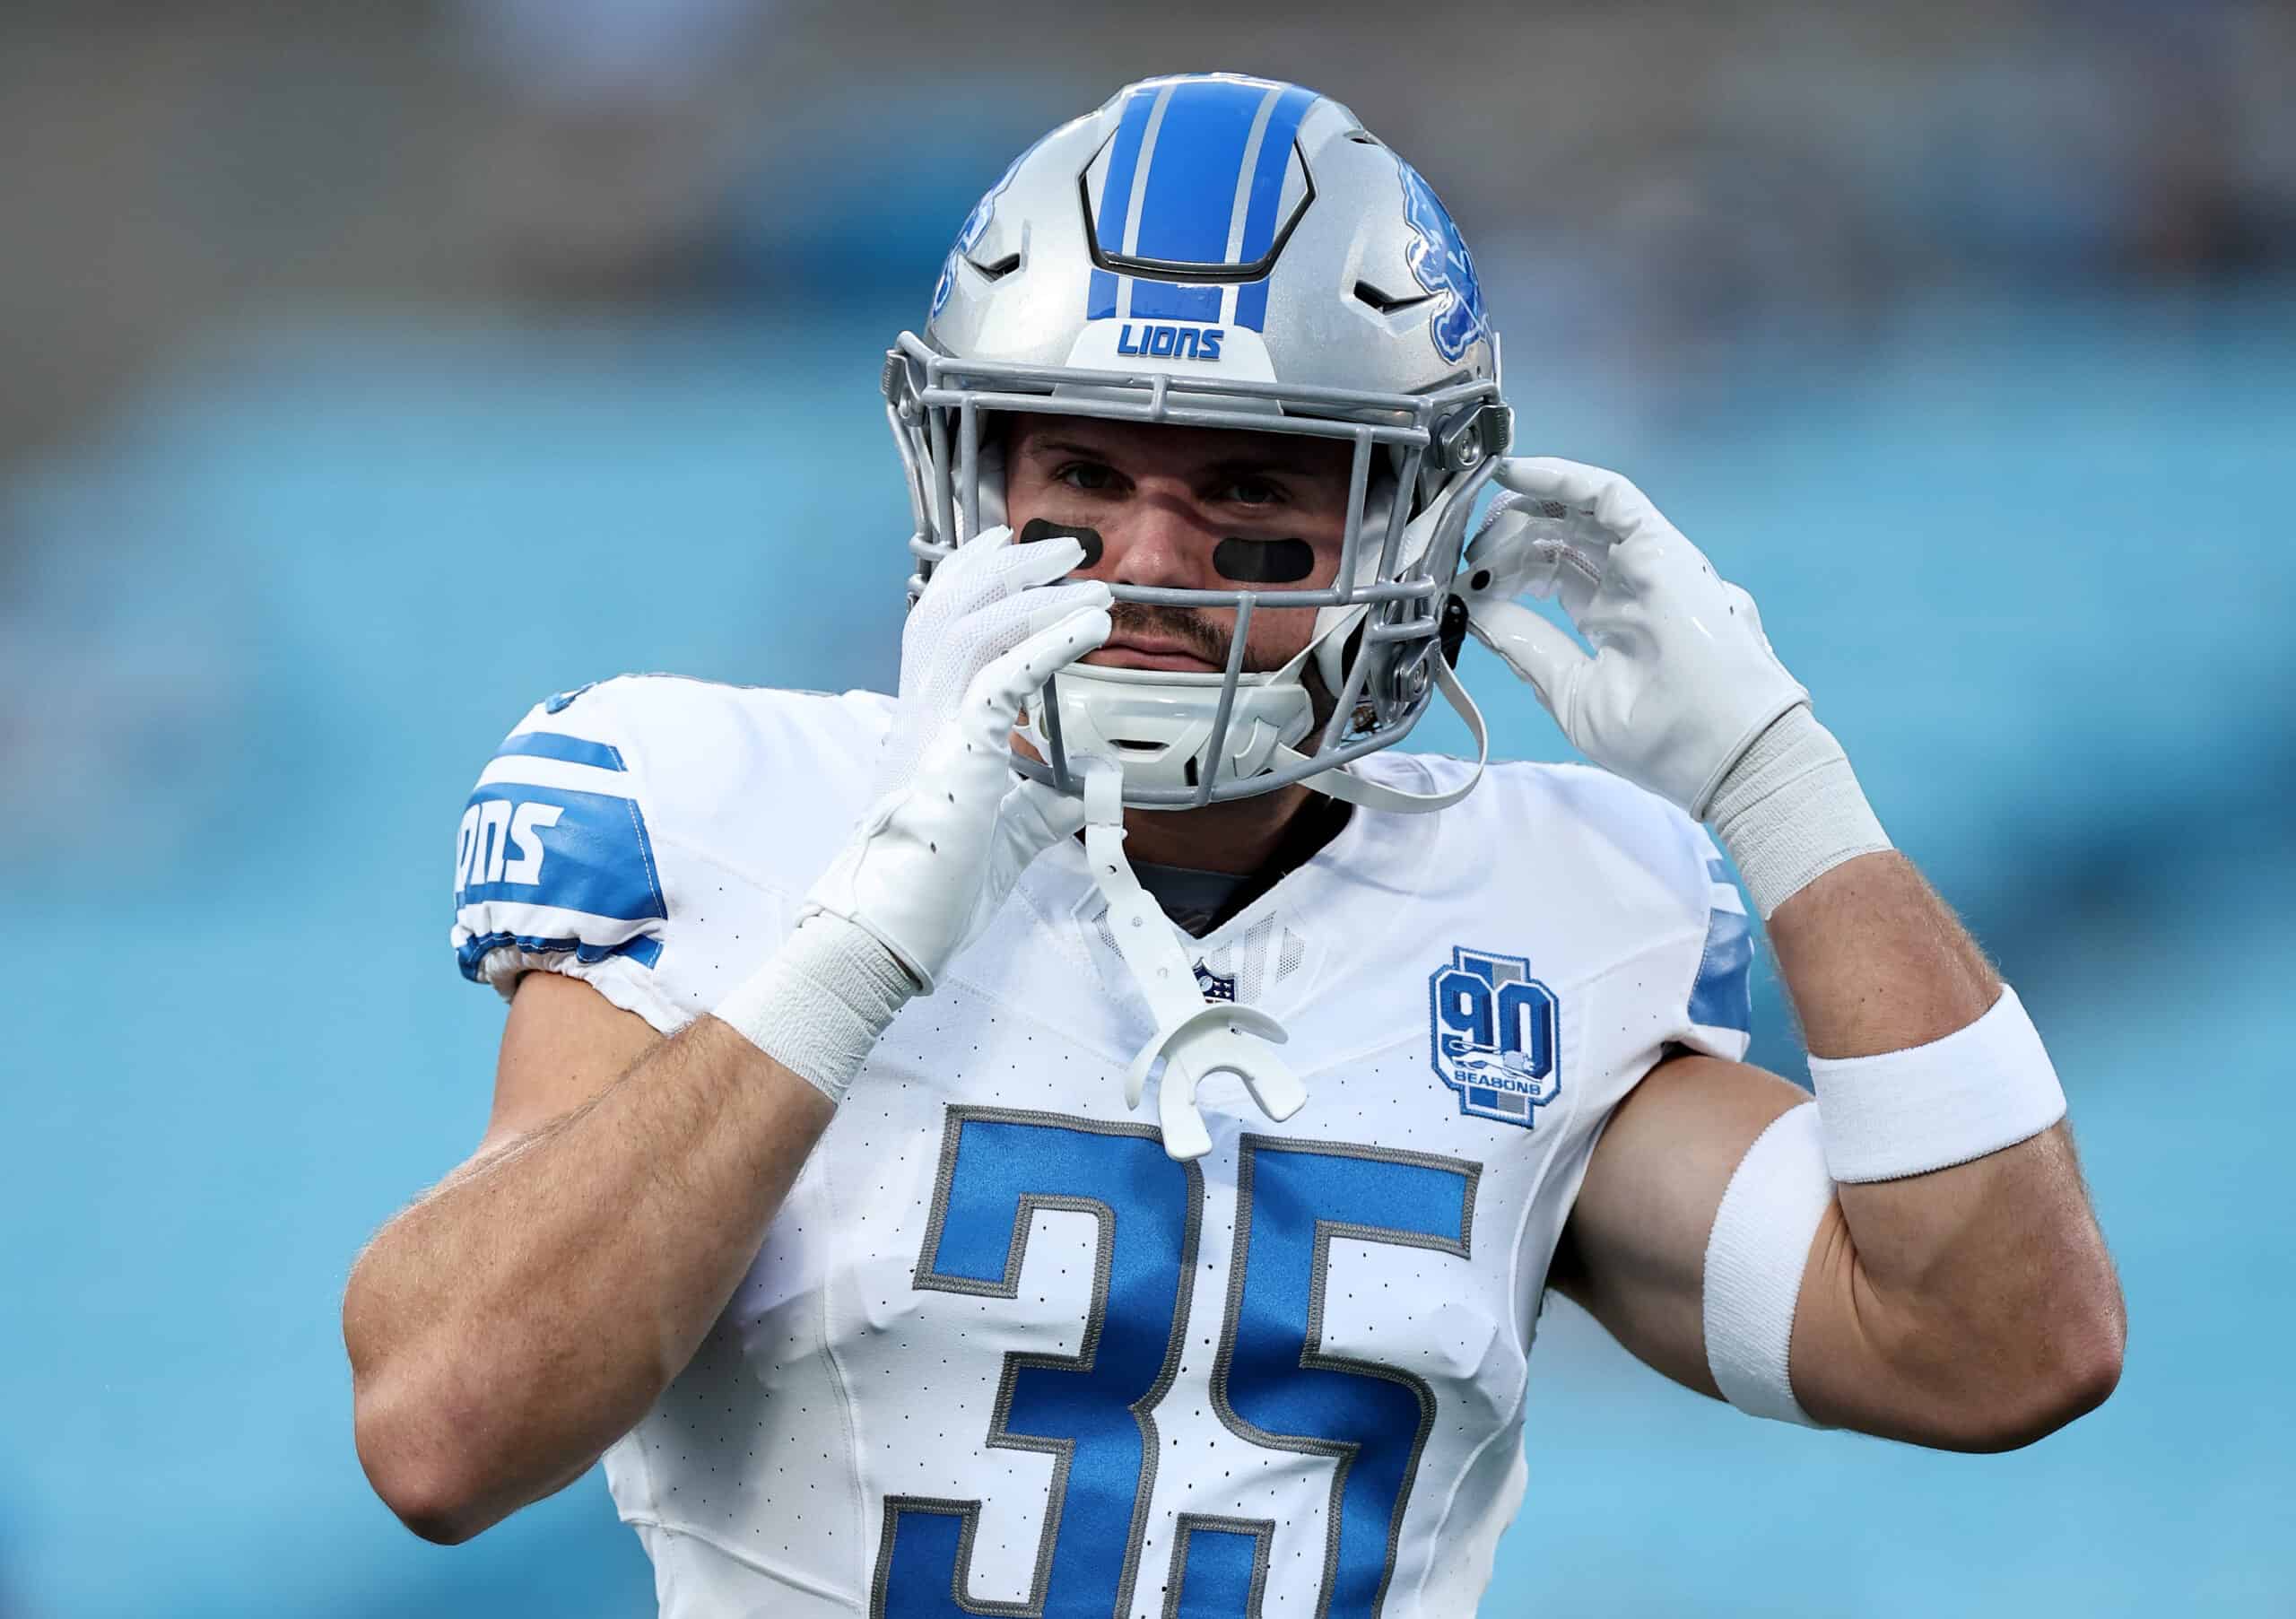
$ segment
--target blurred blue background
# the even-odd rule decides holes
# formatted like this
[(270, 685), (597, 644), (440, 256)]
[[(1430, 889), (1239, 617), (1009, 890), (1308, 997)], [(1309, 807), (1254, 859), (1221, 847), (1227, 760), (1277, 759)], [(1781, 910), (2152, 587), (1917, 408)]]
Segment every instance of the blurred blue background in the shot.
[[(1660, 1382), (1564, 1304), (1549, 1307), (1534, 1369), (1526, 1509), (1501, 1551), (1489, 1615), (2296, 1613), (2296, 1412), (2285, 1354), (2296, 1305), (2284, 1184), (2295, 975), (2296, 552), (2282, 498), (2296, 433), (2296, 17), (2269, 4), (1600, 6), (1375, 8), (1161, 6), (1160, 36), (1223, 42), (1144, 57), (1135, 28), (1046, 4), (894, 11), (705, 0), (486, 0), (361, 9), (185, 1), (164, 13), (18, 0), (0, 24), (0, 935), (10, 1037), (0, 1092), (0, 1615), (650, 1614), (650, 1573), (596, 1475), (458, 1550), (418, 1543), (367, 1492), (352, 1453), (336, 1303), (361, 1241), (478, 1139), (501, 1008), (456, 976), (447, 944), (451, 833), (474, 771), (530, 701), (628, 668), (831, 689), (893, 679), (907, 515), (875, 390), (878, 353), (921, 307), (954, 226), (1020, 144), (1148, 70), (1227, 65), (1304, 80), (1346, 100), (1431, 176), (1478, 249), (1526, 449), (1624, 467), (1761, 603), (1776, 644), (1848, 745), (1889, 829), (1968, 916), (2049, 1036), (2130, 1302), (2126, 1376), (2107, 1407), (2025, 1453), (1969, 1458), (1752, 1423)], [(1568, 756), (1528, 695), (1470, 650), (1503, 753)], [(1756, 1058), (1801, 1071), (1774, 979), (1761, 984)]]

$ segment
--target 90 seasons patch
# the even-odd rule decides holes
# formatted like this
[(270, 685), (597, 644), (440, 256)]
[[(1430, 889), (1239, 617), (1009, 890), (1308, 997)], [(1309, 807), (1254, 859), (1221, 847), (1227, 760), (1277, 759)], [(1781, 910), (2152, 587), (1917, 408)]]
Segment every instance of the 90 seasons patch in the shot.
[(1536, 1110), (1559, 1096), (1557, 1000), (1550, 988), (1532, 977), (1527, 959), (1454, 946), (1451, 962), (1431, 976), (1431, 1060), (1437, 1075), (1457, 1094), (1462, 1113), (1531, 1128)]

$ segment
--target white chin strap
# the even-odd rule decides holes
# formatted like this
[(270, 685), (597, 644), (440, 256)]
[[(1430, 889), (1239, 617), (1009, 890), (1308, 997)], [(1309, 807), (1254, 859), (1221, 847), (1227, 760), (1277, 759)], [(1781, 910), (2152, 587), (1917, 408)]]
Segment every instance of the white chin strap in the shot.
[[(1409, 792), (1355, 775), (1344, 764), (1305, 778), (1301, 784), (1335, 798), (1371, 809), (1397, 814), (1430, 813), (1461, 801), (1476, 787), (1488, 760), (1488, 729), (1479, 709), (1439, 650), (1432, 658), (1436, 687), (1466, 725), (1478, 748), (1474, 770), (1461, 784), (1448, 790), (1423, 794)], [(1285, 745), (1274, 751), (1271, 769), (1304, 762), (1308, 757)]]

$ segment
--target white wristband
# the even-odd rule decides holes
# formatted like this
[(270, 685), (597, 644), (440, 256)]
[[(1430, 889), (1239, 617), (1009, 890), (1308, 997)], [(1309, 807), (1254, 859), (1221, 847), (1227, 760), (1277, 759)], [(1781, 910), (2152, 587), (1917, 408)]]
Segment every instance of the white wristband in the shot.
[(1716, 1214), (1704, 1258), (1702, 1304), (1707, 1364), (1725, 1400), (1748, 1414), (1816, 1426), (1794, 1397), (1787, 1371), (1792, 1327), (1813, 1240), (1835, 1194), (1821, 1141), (1819, 1110), (1805, 1102), (1776, 1119), (1751, 1145), (1734, 1172)]
[(1707, 806), (1706, 819), (1737, 866), (1750, 898), (1765, 921), (1787, 899), (1834, 866), (1858, 855), (1892, 849), (1839, 743), (1814, 718), (1807, 704), (1797, 704), (1769, 726), (1726, 774)]
[(918, 989), (917, 982), (873, 934), (841, 918), (818, 911), (804, 918), (776, 953), (714, 1009), (712, 1014), (788, 1070), (839, 1102), (888, 1023)]
[(1993, 1008), (1965, 1028), (1923, 1046), (1858, 1058), (1810, 1060), (1829, 1169), (1836, 1180), (1853, 1183), (1900, 1179), (1968, 1162), (2024, 1141), (2054, 1125), (2066, 1112), (2064, 1092), (2039, 1036), (2013, 989), (2005, 985)]

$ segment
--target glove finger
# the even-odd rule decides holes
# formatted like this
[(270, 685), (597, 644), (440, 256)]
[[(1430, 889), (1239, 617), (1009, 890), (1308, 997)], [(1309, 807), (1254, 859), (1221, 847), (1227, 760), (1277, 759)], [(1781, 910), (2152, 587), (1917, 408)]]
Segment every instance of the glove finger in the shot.
[(1599, 657), (1605, 650), (1615, 650), (1631, 656), (1648, 651), (1654, 616), (1653, 609), (1613, 576), (1596, 591), (1573, 622)]
[(1073, 536), (1060, 535), (1022, 545), (1010, 545), (994, 562), (996, 582), (1007, 597), (1028, 589), (1048, 585), (1065, 577), (1083, 562), (1084, 551), (1081, 543)]
[(1647, 530), (1616, 544), (1610, 553), (1608, 572), (1619, 589), (1631, 596), (1639, 596), (1669, 582), (1684, 599), (1709, 597), (1727, 587), (1703, 552), (1685, 537), (1670, 529)]
[(1673, 532), (1672, 526), (1633, 483), (1613, 471), (1556, 457), (1503, 457), (1495, 474), (1496, 481), (1520, 494), (1561, 501), (1575, 510), (1588, 512), (1614, 536), (1623, 541), (1644, 532)]
[(1108, 607), (1094, 605), (1077, 610), (1034, 634), (981, 669), (968, 687), (961, 726), (974, 741), (993, 744), (1001, 765), (1006, 736), (1017, 720), (1019, 709), (1055, 672), (1104, 644), (1113, 629)]
[(952, 699), (986, 663), (1013, 648), (1031, 635), (1085, 608), (1109, 606), (1113, 596), (1108, 585), (1098, 580), (1031, 587), (1008, 596), (998, 594), (970, 599), (961, 610), (936, 614), (929, 618), (922, 612), (911, 615), (903, 635), (903, 698), (932, 691), (944, 692)]
[(1070, 535), (1023, 545), (1013, 543), (1011, 528), (1001, 526), (981, 531), (937, 568), (921, 605), (937, 607), (939, 623), (979, 609), (983, 605), (1062, 579), (1083, 561), (1083, 548)]
[(972, 559), (973, 565), (978, 565), (980, 561), (998, 552), (1011, 548), (1013, 532), (1009, 526), (999, 525), (985, 528), (958, 547), (958, 555)]
[(999, 527), (985, 529), (956, 548), (951, 555), (936, 564), (909, 617), (903, 639), (921, 625), (938, 627), (976, 607), (981, 600), (1002, 593), (996, 580), (996, 564), (1012, 551), (1009, 527)]
[(1545, 596), (1559, 600), (1574, 626), (1583, 627), (1583, 621), (1605, 579), (1608, 567), (1607, 553), (1595, 553), (1558, 540), (1542, 542), (1542, 547), (1552, 554), (1551, 577)]
[(1587, 654), (1565, 631), (1530, 609), (1514, 602), (1495, 602), (1470, 608), (1468, 629), (1531, 686), (1544, 706), (1560, 720), (1572, 679), (1588, 661)]
[(1574, 524), (1560, 503), (1508, 495), (1496, 503), (1467, 552), (1464, 595), (1472, 605), (1480, 599), (1510, 599), (1526, 593), (1541, 600), (1560, 596), (1573, 617), (1602, 578), (1608, 539), (1589, 519)]
[(1086, 813), (1081, 795), (1063, 794), (1049, 785), (1025, 777), (1016, 779), (1004, 796), (999, 813), (1019, 836), (1020, 843), (1031, 858), (1083, 830)]
[(1495, 503), (1467, 548), (1462, 563), (1466, 574), (1466, 594), (1470, 600), (1483, 597), (1503, 600), (1528, 593), (1544, 598), (1552, 594), (1556, 550), (1547, 540), (1552, 527), (1536, 504), (1507, 495)]
[(1034, 635), (1052, 627), (1083, 610), (1093, 608), (1107, 610), (1114, 601), (1109, 586), (1102, 581), (1079, 581), (1068, 584), (1048, 584), (1032, 588), (1025, 593), (1028, 634)]
[(1762, 625), (1758, 606), (1749, 593), (1735, 584), (1725, 580), (1721, 586), (1730, 614), (1744, 622), (1760, 640), (1766, 650), (1770, 648), (1770, 642)]

